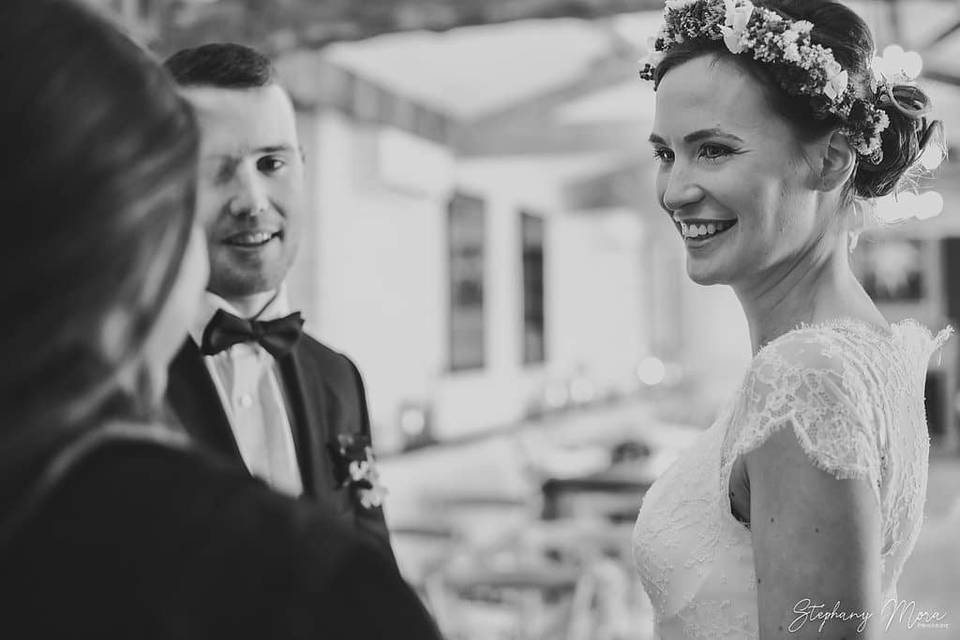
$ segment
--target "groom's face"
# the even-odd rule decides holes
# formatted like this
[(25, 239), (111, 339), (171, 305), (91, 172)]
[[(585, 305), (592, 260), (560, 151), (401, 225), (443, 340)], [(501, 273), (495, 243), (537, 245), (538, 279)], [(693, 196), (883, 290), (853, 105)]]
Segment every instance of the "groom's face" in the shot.
[(183, 89), (183, 93), (195, 108), (201, 133), (201, 142), (197, 197), (198, 217), (206, 226), (210, 263), (210, 291), (229, 299), (275, 290), (286, 276), (296, 254), (302, 223), (304, 169), (291, 101), (285, 91), (276, 84), (263, 87), (232, 89), (202, 86)]

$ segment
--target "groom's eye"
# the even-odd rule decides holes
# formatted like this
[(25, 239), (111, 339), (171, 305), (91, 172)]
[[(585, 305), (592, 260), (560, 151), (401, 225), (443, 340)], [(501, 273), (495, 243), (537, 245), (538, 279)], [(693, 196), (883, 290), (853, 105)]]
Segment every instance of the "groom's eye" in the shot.
[(257, 160), (257, 167), (258, 171), (268, 174), (276, 173), (285, 167), (286, 163), (283, 159), (276, 156), (265, 156)]

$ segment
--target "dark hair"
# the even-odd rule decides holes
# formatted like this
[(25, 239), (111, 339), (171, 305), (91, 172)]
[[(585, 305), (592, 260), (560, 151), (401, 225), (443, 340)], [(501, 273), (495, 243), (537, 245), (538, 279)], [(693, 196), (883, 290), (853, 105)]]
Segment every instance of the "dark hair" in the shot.
[[(858, 196), (868, 198), (886, 195), (894, 191), (915, 166), (931, 136), (932, 128), (940, 125), (904, 111), (927, 111), (931, 101), (921, 89), (907, 85), (898, 85), (892, 90), (895, 100), (885, 100), (880, 103), (891, 123), (881, 135), (883, 159), (875, 164), (858, 154), (858, 164), (847, 190)], [(875, 48), (873, 37), (867, 24), (854, 12), (840, 3), (829, 0), (762, 0), (758, 4), (793, 20), (806, 20), (814, 25), (811, 33), (812, 41), (830, 49), (836, 60), (848, 73), (851, 82), (860, 97), (872, 97), (869, 85), (870, 71)], [(790, 95), (780, 88), (769, 68), (747, 56), (732, 55), (721, 41), (698, 38), (688, 40), (671, 48), (657, 67), (655, 81), (656, 86), (669, 70), (690, 60), (711, 53), (734, 60), (763, 83), (772, 108), (791, 122), (802, 139), (818, 137), (840, 126), (838, 119), (832, 116), (824, 119), (816, 117), (811, 101)]]
[(275, 71), (269, 59), (254, 49), (236, 43), (212, 43), (176, 52), (163, 64), (180, 86), (209, 86), (233, 89), (253, 88), (267, 86), (275, 81)]
[(36, 438), (32, 433), (69, 426), (68, 421), (120, 410), (131, 411), (138, 398), (118, 403), (117, 373), (141, 361), (142, 348), (177, 278), (192, 228), (198, 134), (192, 112), (164, 71), (147, 53), (90, 10), (68, 0), (5, 0), (0, 5), (0, 77), (4, 77), (4, 97), (0, 104), (0, 132), (2, 136), (0, 205), (10, 240), (0, 254), (0, 332), (0, 443), (5, 461), (16, 453), (7, 445)]

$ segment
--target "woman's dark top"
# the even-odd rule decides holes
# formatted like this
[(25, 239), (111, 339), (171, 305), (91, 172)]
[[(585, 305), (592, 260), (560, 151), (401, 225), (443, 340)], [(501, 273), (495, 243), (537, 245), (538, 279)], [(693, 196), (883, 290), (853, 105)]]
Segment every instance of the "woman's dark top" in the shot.
[(0, 550), (0, 638), (21, 639), (238, 639), (439, 639), (439, 633), (421, 603), (385, 555), (316, 505), (283, 497), (260, 483), (194, 452), (143, 441), (109, 441), (83, 456), (65, 475)]

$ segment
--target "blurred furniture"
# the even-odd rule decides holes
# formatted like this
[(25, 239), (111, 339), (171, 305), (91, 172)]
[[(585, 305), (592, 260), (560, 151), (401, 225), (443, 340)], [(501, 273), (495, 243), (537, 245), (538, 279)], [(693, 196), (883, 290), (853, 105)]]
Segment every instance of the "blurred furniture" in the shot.
[(615, 464), (604, 470), (579, 477), (547, 479), (542, 485), (543, 503), (542, 518), (549, 519), (589, 516), (601, 516), (613, 521), (633, 520), (636, 516), (642, 497), (656, 478), (647, 458), (643, 457)]

